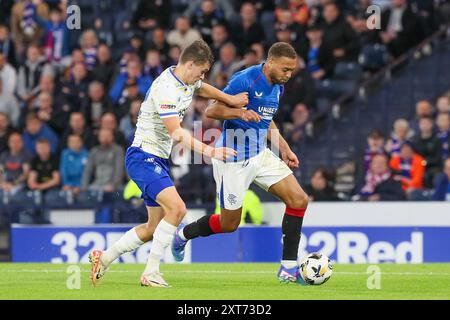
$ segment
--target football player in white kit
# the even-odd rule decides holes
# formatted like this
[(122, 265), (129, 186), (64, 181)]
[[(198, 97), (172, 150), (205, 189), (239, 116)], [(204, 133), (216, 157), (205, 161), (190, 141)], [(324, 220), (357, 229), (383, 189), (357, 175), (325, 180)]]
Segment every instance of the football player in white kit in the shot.
[(181, 128), (180, 123), (193, 98), (194, 93), (208, 99), (215, 99), (240, 109), (248, 103), (248, 93), (229, 95), (203, 82), (205, 74), (211, 67), (213, 60), (210, 49), (204, 41), (198, 40), (183, 50), (178, 65), (170, 67), (163, 72), (152, 84), (141, 107), (134, 139), (132, 146), (127, 149), (125, 163), (128, 174), (133, 181), (139, 186), (148, 211), (148, 222), (140, 225), (128, 231), (112, 246), (106, 250), (94, 250), (90, 253), (92, 285), (101, 279), (111, 263), (125, 253), (133, 251), (147, 241), (153, 240), (149, 258), (140, 280), (142, 286), (167, 287), (167, 282), (163, 279), (159, 270), (160, 261), (166, 248), (170, 245), (176, 230), (186, 213), (186, 206), (174, 186), (169, 173), (169, 158), (172, 147), (172, 139), (186, 147), (211, 158), (222, 160), (236, 155), (236, 151), (226, 147), (213, 148), (192, 137), (189, 131)]

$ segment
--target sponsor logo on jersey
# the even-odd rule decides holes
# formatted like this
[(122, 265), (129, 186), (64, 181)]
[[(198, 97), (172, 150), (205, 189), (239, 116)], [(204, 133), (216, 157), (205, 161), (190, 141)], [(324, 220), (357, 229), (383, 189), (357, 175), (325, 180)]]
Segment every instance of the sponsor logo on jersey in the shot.
[(255, 91), (255, 98), (262, 98), (263, 92), (259, 92)]
[(176, 105), (168, 104), (162, 104), (161, 106), (160, 104), (160, 109), (162, 109), (171, 110), (176, 109)]
[(274, 116), (277, 111), (277, 108), (271, 107), (259, 106), (258, 109), (258, 113), (261, 114), (262, 118), (267, 120), (271, 120), (273, 116)]

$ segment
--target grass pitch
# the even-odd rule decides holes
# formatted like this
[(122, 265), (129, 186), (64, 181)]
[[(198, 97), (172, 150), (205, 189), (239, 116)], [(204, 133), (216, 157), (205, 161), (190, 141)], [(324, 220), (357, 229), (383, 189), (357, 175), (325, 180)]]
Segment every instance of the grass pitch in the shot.
[[(380, 272), (380, 289), (368, 289), (368, 282), (376, 286), (376, 281), (367, 272), (368, 265), (349, 265), (335, 264), (333, 274), (330, 280), (322, 286), (301, 286), (294, 284), (284, 285), (277, 282), (276, 275), (279, 264), (162, 264), (161, 269), (172, 288), (152, 288), (140, 287), (139, 280), (144, 265), (113, 265), (103, 280), (97, 287), (93, 288), (90, 281), (90, 265), (74, 265), (81, 273), (67, 273), (69, 265), (61, 264), (24, 264), (0, 263), (0, 299), (138, 299), (161, 300), (216, 300), (228, 299), (245, 300), (249, 299), (280, 300), (331, 299), (450, 299), (450, 264), (429, 264), (409, 265), (379, 264)], [(67, 285), (77, 286), (77, 277), (81, 289), (69, 289)]]

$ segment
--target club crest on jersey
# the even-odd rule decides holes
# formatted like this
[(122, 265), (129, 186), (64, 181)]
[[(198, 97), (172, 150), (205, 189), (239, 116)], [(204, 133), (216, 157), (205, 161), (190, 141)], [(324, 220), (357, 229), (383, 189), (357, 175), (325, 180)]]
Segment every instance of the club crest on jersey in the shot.
[(227, 199), (230, 205), (233, 205), (237, 203), (236, 197), (237, 198), (234, 194), (229, 194), (229, 195)]
[(155, 173), (160, 174), (161, 174), (162, 170), (162, 168), (158, 165), (156, 165), (154, 171)]

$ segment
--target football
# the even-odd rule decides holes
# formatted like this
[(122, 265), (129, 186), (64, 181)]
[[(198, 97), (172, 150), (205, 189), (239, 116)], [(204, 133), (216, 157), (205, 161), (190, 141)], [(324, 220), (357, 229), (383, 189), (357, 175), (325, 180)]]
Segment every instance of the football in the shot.
[(307, 255), (300, 263), (300, 275), (306, 284), (311, 285), (320, 285), (324, 283), (329, 280), (332, 274), (332, 265), (330, 259), (326, 256), (321, 253), (314, 252)]

